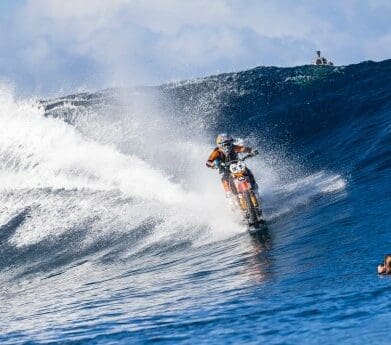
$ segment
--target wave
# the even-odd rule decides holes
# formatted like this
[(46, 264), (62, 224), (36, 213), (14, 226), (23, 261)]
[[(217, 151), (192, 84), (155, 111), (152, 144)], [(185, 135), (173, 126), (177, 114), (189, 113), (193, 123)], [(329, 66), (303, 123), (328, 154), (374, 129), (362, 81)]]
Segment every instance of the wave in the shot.
[[(86, 247), (116, 233), (124, 234), (150, 226), (154, 231), (146, 231), (145, 243), (178, 237), (197, 243), (218, 240), (246, 231), (227, 209), (217, 177), (202, 165), (212, 145), (211, 137), (219, 130), (230, 130), (250, 144), (261, 148), (260, 158), (249, 164), (260, 182), (267, 220), (275, 220), (320, 195), (345, 190), (348, 176), (356, 169), (365, 169), (372, 161), (380, 170), (389, 167), (388, 143), (390, 99), (385, 89), (390, 75), (390, 61), (377, 64), (369, 63), (343, 68), (320, 68), (310, 66), (290, 69), (260, 68), (244, 72), (217, 76), (191, 82), (165, 85), (154, 88), (112, 89), (92, 94), (85, 93), (46, 101), (16, 101), (8, 90), (1, 90), (0, 125), (1, 232), (11, 246), (21, 247), (35, 245), (50, 238), (52, 242), (68, 233), (84, 231), (83, 240)], [(338, 156), (342, 165), (334, 166)], [(362, 159), (350, 159), (358, 154)]]
[[(90, 292), (99, 281), (103, 290), (129, 295), (130, 285), (149, 294), (148, 311), (159, 313), (166, 307), (162, 297), (169, 290), (181, 291), (178, 296), (184, 296), (189, 285), (200, 304), (215, 303), (213, 296), (222, 291), (233, 298), (253, 280), (263, 283), (269, 277), (273, 259), (268, 256), (274, 241), (248, 244), (243, 237), (247, 230), (229, 210), (216, 172), (205, 168), (205, 161), (217, 132), (232, 132), (237, 140), (259, 149), (261, 154), (248, 162), (258, 180), (271, 236), (285, 235), (276, 244), (278, 254), (284, 247), (289, 254), (296, 237), (303, 237), (296, 255), (312, 267), (300, 254), (331, 250), (332, 240), (325, 247), (313, 247), (306, 236), (322, 241), (324, 235), (319, 229), (323, 224), (336, 228), (359, 222), (353, 204), (382, 220), (387, 203), (379, 200), (379, 195), (388, 191), (387, 176), (390, 166), (390, 110), (391, 60), (379, 63), (367, 62), (346, 67), (306, 66), (291, 68), (256, 68), (252, 70), (156, 87), (139, 87), (78, 94), (47, 100), (18, 100), (3, 86), (0, 91), (0, 257), (0, 281), (7, 294), (16, 283), (39, 286), (49, 279), (61, 292), (64, 278), (67, 289)], [(355, 237), (344, 232), (342, 256), (355, 250), (351, 243)], [(186, 309), (191, 301), (180, 297), (172, 307)], [(161, 292), (152, 288), (156, 274), (160, 276)], [(144, 306), (132, 303), (127, 306), (135, 312), (145, 310)], [(296, 267), (295, 258), (286, 254), (285, 258), (291, 268)], [(17, 327), (10, 321), (4, 334)], [(68, 297), (57, 301), (66, 305)], [(216, 279), (213, 284), (208, 280), (211, 275)], [(35, 333), (25, 325), (27, 334)], [(45, 298), (52, 298), (49, 288)], [(32, 312), (40, 310), (39, 302)], [(61, 318), (67, 326), (67, 315)]]
[[(15, 101), (9, 93), (3, 91), (1, 97), (1, 186), (2, 230), (13, 219), (28, 211), (28, 215), (8, 240), (12, 245), (21, 246), (36, 244), (49, 237), (60, 236), (75, 229), (88, 228), (90, 238), (106, 236), (120, 230), (128, 233), (150, 218), (157, 223), (153, 236), (159, 238), (180, 233), (193, 234), (190, 238), (199, 240), (211, 236), (220, 239), (244, 230), (227, 210), (217, 177), (203, 167), (210, 146), (205, 138), (205, 127), (192, 120), (200, 114), (196, 112), (178, 121), (177, 113), (167, 113), (167, 99), (143, 89), (124, 93), (117, 90), (111, 90), (93, 95), (83, 94), (38, 104), (31, 101)], [(264, 153), (263, 158), (253, 164), (261, 183), (267, 205), (267, 197), (282, 189), (280, 172), (284, 169), (283, 162), (271, 163), (270, 153)], [(283, 206), (287, 211), (295, 205), (305, 202), (312, 196), (334, 188), (330, 186), (313, 192), (303, 191), (293, 204)], [(313, 181), (314, 186), (331, 178), (326, 172), (304, 178)], [(330, 184), (344, 185), (342, 177), (332, 177)], [(199, 228), (204, 229), (205, 235), (200, 237)], [(172, 86), (165, 86), (162, 91), (172, 90)]]
[[(29, 210), (29, 217), (18, 225), (9, 242), (17, 246), (30, 245), (50, 236), (57, 236), (89, 224), (90, 234), (110, 234), (120, 229), (124, 232), (131, 231), (149, 218), (161, 223), (153, 234), (175, 233), (181, 229), (203, 228), (216, 235), (222, 227), (227, 236), (244, 231), (227, 211), (217, 178), (203, 167), (203, 163), (211, 146), (209, 139), (218, 130), (230, 130), (250, 143), (261, 148), (261, 158), (250, 164), (260, 182), (265, 201), (267, 218), (272, 219), (289, 212), (318, 195), (346, 189), (347, 179), (327, 170), (312, 171), (315, 166), (333, 161), (333, 150), (343, 155), (353, 139), (357, 141), (357, 130), (364, 128), (362, 107), (379, 112), (371, 114), (372, 126), (383, 126), (387, 116), (381, 110), (387, 107), (389, 100), (382, 90), (373, 90), (370, 98), (358, 98), (352, 111), (351, 103), (341, 90), (347, 89), (354, 99), (353, 86), (362, 90), (368, 81), (362, 76), (348, 86), (346, 81), (359, 67), (321, 69), (309, 66), (292, 69), (258, 68), (250, 71), (207, 78), (194, 82), (165, 85), (157, 88), (115, 89), (92, 94), (80, 94), (38, 103), (31, 101), (15, 101), (7, 91), (1, 91), (1, 148), (2, 228), (6, 227), (10, 220)], [(372, 80), (379, 69), (389, 68), (389, 62), (379, 64), (363, 64), (359, 69), (361, 74)], [(288, 156), (298, 151), (311, 162), (306, 167), (299, 156)], [(365, 144), (361, 142), (351, 147), (360, 151)], [(201, 236), (195, 230), (193, 239)], [(342, 169), (343, 175), (350, 172), (346, 169)]]

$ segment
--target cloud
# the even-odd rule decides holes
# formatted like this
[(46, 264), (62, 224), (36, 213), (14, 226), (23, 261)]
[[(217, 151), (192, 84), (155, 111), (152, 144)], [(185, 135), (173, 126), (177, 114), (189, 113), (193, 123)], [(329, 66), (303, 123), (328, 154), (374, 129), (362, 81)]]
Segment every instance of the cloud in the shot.
[[(285, 66), (310, 63), (314, 50), (320, 49), (338, 63), (345, 64), (373, 58), (385, 59), (390, 57), (389, 43), (391, 6), (389, 1), (373, 0), (365, 2), (358, 0), (322, 2), (283, 0), (277, 2), (269, 0), (199, 0), (195, 1), (169, 0), (115, 0), (107, 1), (85, 0), (28, 0), (9, 7), (10, 15), (0, 15), (0, 30), (8, 34), (0, 36), (0, 48), (3, 53), (0, 59), (0, 76), (10, 79), (25, 93), (48, 93), (63, 90), (69, 92), (81, 85), (91, 88), (101, 88), (107, 86), (152, 83), (159, 83), (173, 79), (190, 78), (218, 72), (249, 68), (259, 64)], [(6, 11), (7, 7), (3, 5), (1, 10)]]

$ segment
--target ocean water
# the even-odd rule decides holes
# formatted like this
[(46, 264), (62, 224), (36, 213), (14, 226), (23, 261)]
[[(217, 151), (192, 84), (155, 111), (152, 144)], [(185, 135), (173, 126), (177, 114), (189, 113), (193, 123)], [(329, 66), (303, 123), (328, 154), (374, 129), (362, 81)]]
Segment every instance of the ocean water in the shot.
[[(391, 344), (391, 277), (377, 275), (376, 266), (391, 249), (390, 223), (391, 111), (391, 59), (380, 63), (368, 62), (344, 67), (306, 66), (291, 68), (260, 67), (247, 71), (152, 87), (107, 90), (38, 101), (20, 99), (3, 86), (0, 93), (0, 344), (7, 344), (242, 344)], [(252, 237), (228, 208), (216, 172), (204, 167), (216, 133), (231, 132), (239, 141), (258, 149), (260, 154), (248, 162), (260, 186), (268, 228)]]

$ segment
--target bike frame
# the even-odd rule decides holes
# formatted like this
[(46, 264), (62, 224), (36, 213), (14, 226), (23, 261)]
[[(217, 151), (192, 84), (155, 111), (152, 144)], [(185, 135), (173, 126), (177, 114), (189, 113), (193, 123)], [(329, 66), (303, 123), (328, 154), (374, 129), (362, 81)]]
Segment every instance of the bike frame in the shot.
[(246, 177), (242, 176), (243, 177), (233, 177), (236, 188), (239, 193), (242, 193), (250, 190), (251, 189), (251, 185)]

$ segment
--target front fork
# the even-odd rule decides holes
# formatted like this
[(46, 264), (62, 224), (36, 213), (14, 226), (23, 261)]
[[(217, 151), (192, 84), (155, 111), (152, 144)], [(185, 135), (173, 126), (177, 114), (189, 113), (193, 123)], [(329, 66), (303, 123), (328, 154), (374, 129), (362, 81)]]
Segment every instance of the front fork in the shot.
[(242, 210), (242, 211), (246, 211), (247, 209), (247, 204), (245, 199), (241, 193), (239, 193), (237, 197), (238, 197), (239, 203)]
[[(249, 218), (251, 210), (250, 209), (250, 205), (247, 205), (247, 201), (244, 194), (249, 193), (252, 205), (253, 205), (258, 216), (256, 217), (262, 217), (261, 203), (261, 199), (258, 192), (258, 188), (254, 190), (251, 185), (248, 181), (242, 182), (246, 185), (240, 185), (236, 183), (239, 183), (234, 181), (233, 180), (231, 184), (228, 179), (222, 179), (223, 186), (226, 196), (233, 211), (240, 210), (245, 218)], [(233, 193), (232, 188), (236, 190), (243, 190), (243, 192)]]
[[(250, 196), (252, 204), (253, 204), (254, 208), (258, 209), (259, 211), (261, 208), (261, 200), (257, 191), (251, 190), (248, 191), (248, 192)], [(239, 203), (241, 207), (242, 211), (248, 211), (249, 206), (248, 208), (247, 202), (243, 194), (239, 193), (238, 196)]]
[[(239, 209), (240, 209), (244, 212), (248, 211), (247, 210), (247, 206), (245, 198), (243, 196), (240, 192), (235, 195), (232, 190), (232, 186), (237, 189), (237, 185), (236, 187), (234, 180), (231, 184), (228, 179), (222, 179), (222, 183), (225, 193), (226, 197), (229, 201), (231, 208), (235, 208), (235, 206)], [(257, 201), (256, 204), (258, 204)]]
[(260, 209), (262, 201), (259, 194), (258, 189), (254, 190), (251, 190), (250, 194), (252, 202), (255, 207)]

